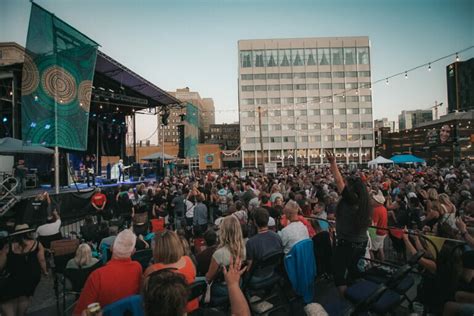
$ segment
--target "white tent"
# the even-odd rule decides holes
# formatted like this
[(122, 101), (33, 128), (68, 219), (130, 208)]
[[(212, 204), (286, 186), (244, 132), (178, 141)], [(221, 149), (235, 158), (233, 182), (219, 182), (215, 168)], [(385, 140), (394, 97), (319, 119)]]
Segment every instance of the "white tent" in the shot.
[(394, 162), (392, 160), (384, 158), (385, 157), (379, 156), (378, 157), (368, 162), (368, 166), (374, 168), (375, 168), (379, 165), (388, 164), (394, 164)]

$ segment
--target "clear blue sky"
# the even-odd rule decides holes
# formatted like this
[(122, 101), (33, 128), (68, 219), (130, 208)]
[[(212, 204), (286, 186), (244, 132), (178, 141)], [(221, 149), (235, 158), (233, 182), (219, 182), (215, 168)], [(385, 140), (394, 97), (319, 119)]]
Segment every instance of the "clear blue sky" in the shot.
[[(474, 44), (474, 0), (309, 0), (305, 1), (295, 0), (206, 0), (131, 1), (117, 0), (37, 0), (35, 1), (101, 44), (103, 51), (164, 89), (169, 90), (187, 86), (194, 90), (199, 91), (202, 97), (211, 97), (215, 100), (217, 122), (232, 122), (237, 120), (237, 78), (238, 70), (237, 41), (241, 39), (268, 38), (347, 36), (368, 35), (371, 41), (372, 80), (376, 80), (426, 62)], [(428, 108), (436, 101), (446, 103), (445, 66), (453, 60), (446, 60), (433, 66), (431, 73), (423, 69), (409, 75), (408, 80), (402, 77), (390, 81), (390, 85), (380, 84), (373, 88), (374, 118), (388, 117), (393, 120), (402, 109)], [(25, 45), (30, 6), (30, 2), (26, 0), (2, 0), (0, 4), (0, 41), (13, 41)], [(462, 60), (474, 57), (474, 49), (460, 56)], [(154, 131), (147, 128), (140, 132), (139, 138), (145, 137)], [(143, 121), (145, 126), (149, 126), (149, 119)]]

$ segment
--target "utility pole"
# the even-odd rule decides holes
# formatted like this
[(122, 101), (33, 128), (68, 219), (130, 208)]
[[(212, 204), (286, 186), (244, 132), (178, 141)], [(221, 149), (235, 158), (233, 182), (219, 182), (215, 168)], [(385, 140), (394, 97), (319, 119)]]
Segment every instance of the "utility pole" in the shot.
[(261, 110), (261, 106), (258, 106), (258, 110), (259, 116), (258, 115), (259, 123), (259, 133), (260, 143), (260, 147), (262, 162), (262, 169), (263, 171), (264, 163), (264, 153), (263, 142), (262, 125), (262, 121), (261, 119), (262, 115)]

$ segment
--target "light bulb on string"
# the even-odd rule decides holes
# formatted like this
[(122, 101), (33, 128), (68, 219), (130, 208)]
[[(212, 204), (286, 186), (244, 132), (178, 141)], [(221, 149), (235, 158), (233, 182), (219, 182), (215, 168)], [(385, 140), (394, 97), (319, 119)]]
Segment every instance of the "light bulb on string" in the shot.
[(456, 61), (457, 63), (460, 59), (459, 58), (458, 52), (456, 52)]
[(429, 71), (431, 71), (431, 63), (429, 63), (428, 70)]
[(408, 79), (408, 76), (406, 71), (405, 74), (405, 79)]
[(386, 85), (389, 85), (389, 81), (387, 77), (386, 80)]

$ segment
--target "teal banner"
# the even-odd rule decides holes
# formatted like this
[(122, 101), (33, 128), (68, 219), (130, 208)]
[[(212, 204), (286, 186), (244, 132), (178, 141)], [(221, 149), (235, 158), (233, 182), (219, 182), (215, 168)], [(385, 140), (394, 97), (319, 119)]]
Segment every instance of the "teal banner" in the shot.
[(186, 158), (197, 158), (198, 156), (197, 146), (199, 142), (199, 111), (197, 107), (190, 103), (186, 103), (186, 119), (184, 123), (185, 127), (184, 144), (184, 154)]
[(32, 3), (26, 46), (25, 58), (22, 75), (22, 137), (24, 142), (52, 147), (57, 146), (62, 148), (82, 151), (87, 149), (87, 136), (90, 104), (98, 44), (93, 41), (69, 25), (34, 3)]

